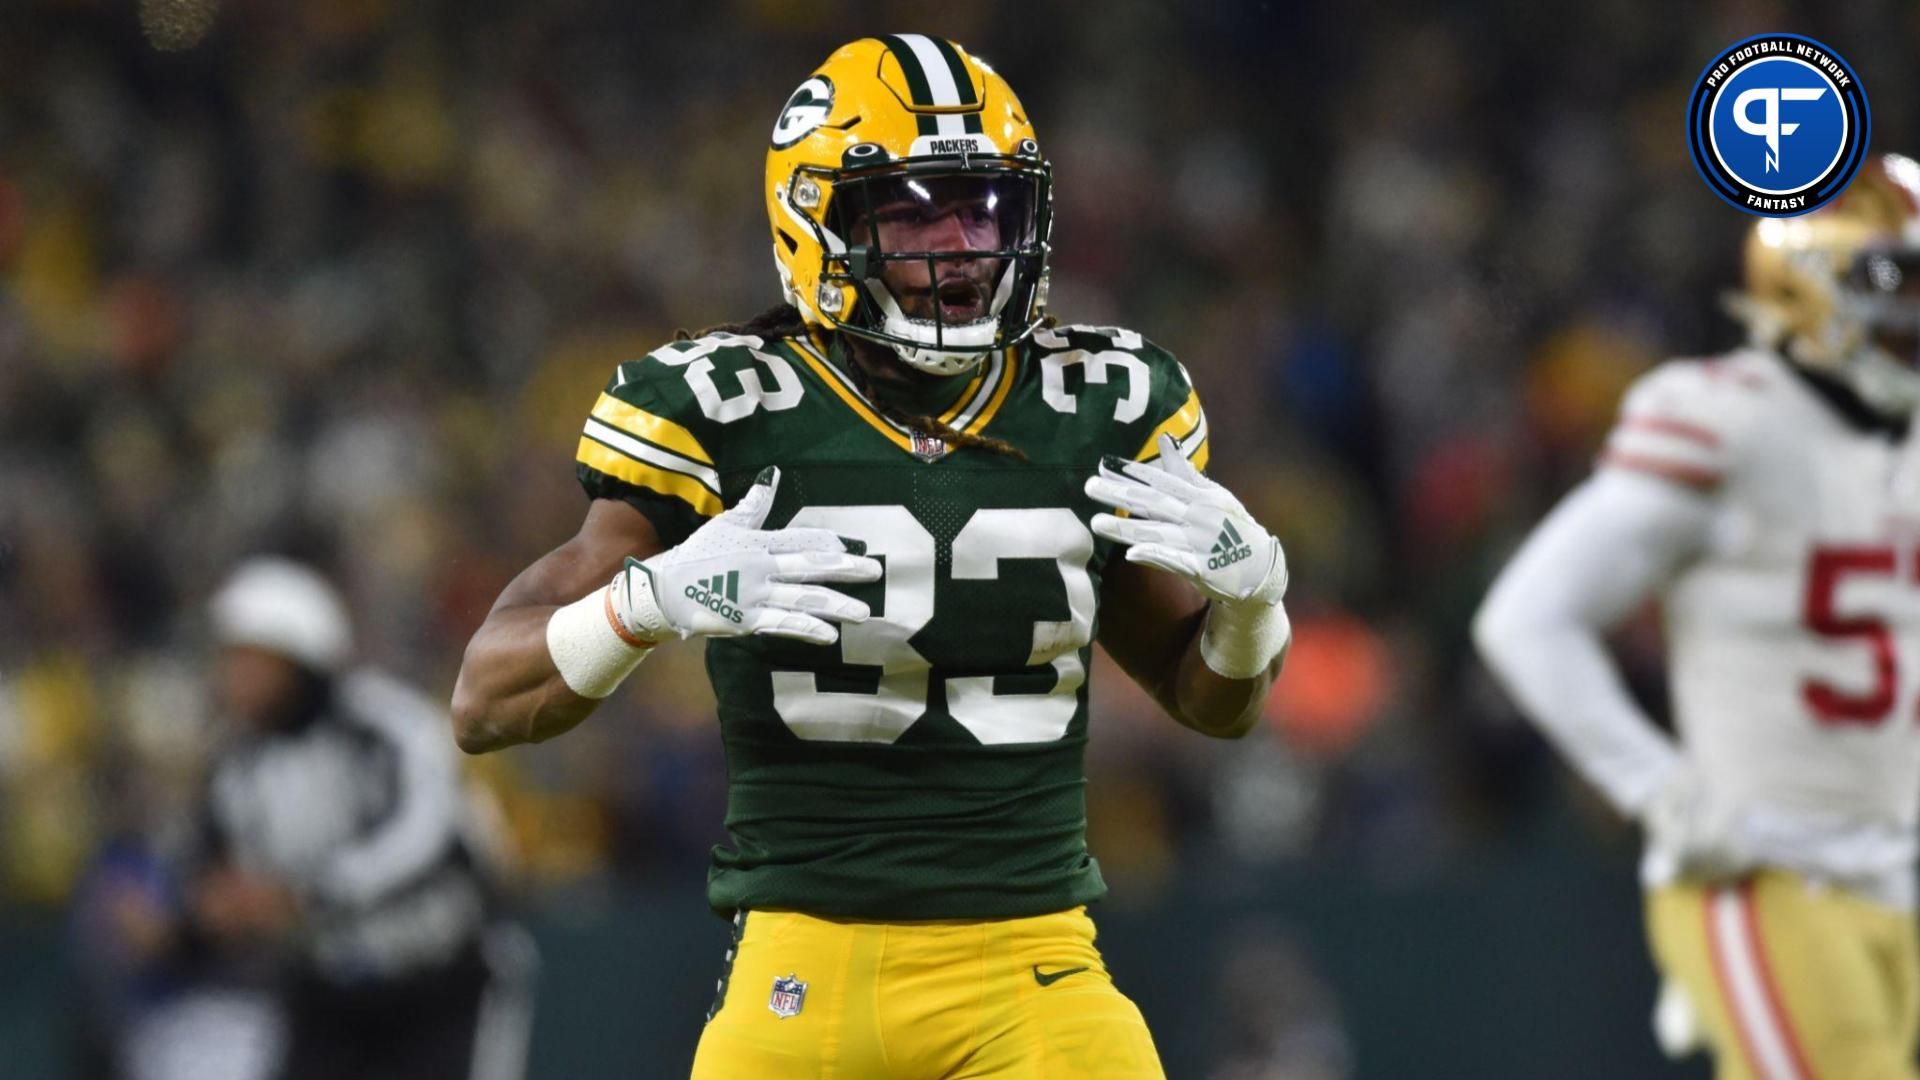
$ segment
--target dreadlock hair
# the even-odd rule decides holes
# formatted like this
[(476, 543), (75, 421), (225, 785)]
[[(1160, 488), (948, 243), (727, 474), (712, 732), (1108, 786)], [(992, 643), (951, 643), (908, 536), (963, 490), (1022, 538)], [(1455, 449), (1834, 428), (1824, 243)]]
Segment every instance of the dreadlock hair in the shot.
[(781, 338), (805, 335), (806, 326), (796, 307), (790, 303), (783, 302), (741, 323), (726, 323), (709, 326), (694, 333), (683, 328), (675, 330), (674, 341), (686, 341), (721, 333), (769, 338)]
[[(1021, 461), (1029, 460), (1023, 450), (1001, 439), (959, 431), (933, 416), (908, 412), (879, 394), (858, 361), (848, 363), (846, 372), (855, 386), (883, 417), (926, 436), (941, 439), (954, 448), (973, 447)], [(684, 329), (676, 330), (675, 340), (688, 340), (717, 333), (726, 333), (774, 339), (806, 335), (807, 327), (797, 308), (790, 303), (781, 303), (742, 323), (729, 323), (710, 326), (693, 335)]]

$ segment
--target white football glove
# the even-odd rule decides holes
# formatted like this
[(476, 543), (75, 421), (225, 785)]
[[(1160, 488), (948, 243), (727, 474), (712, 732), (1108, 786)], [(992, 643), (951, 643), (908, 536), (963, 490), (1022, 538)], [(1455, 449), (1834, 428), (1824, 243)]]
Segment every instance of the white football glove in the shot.
[(1683, 761), (1673, 765), (1639, 813), (1650, 847), (1661, 856), (1673, 859), (1679, 874), (1690, 879), (1713, 881), (1740, 877), (1755, 868), (1756, 860), (1741, 834), (1739, 808), (1715, 794), (1693, 766)]
[(644, 560), (629, 558), (608, 589), (608, 608), (628, 634), (645, 645), (672, 637), (769, 635), (826, 645), (839, 639), (835, 622), (864, 622), (870, 615), (869, 605), (813, 582), (871, 582), (879, 579), (884, 569), (876, 559), (849, 553), (841, 538), (824, 528), (763, 529), (780, 478), (777, 467), (764, 470), (739, 503), (705, 523), (678, 546)]
[(1150, 463), (1131, 462), (1109, 455), (1101, 463), (1099, 474), (1088, 479), (1083, 490), (1094, 500), (1126, 511), (1131, 517), (1122, 518), (1108, 513), (1095, 514), (1091, 523), (1095, 534), (1128, 546), (1126, 560), (1156, 567), (1189, 580), (1207, 597), (1220, 602), (1278, 604), (1287, 586), (1287, 568), (1280, 544), (1225, 487), (1201, 475), (1165, 433), (1159, 438), (1160, 458)]

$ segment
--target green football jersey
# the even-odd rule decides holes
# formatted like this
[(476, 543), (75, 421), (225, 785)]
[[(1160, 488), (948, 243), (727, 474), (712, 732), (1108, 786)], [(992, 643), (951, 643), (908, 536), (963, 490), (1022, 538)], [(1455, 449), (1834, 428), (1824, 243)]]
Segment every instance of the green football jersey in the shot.
[(767, 637), (709, 638), (706, 655), (727, 762), (729, 844), (715, 848), (708, 895), (714, 909), (779, 908), (871, 920), (1014, 917), (1060, 910), (1098, 898), (1106, 888), (1085, 844), (1084, 760), (1089, 670), (1103, 571), (1117, 546), (1092, 534), (1088, 522), (1101, 508), (1081, 490), (1103, 454), (1151, 459), (1162, 431), (1204, 468), (1209, 434), (1198, 398), (1180, 364), (1133, 332), (1110, 328), (1070, 327), (1041, 331), (1027, 345), (991, 355), (975, 374), (935, 381), (912, 409), (938, 415), (955, 430), (999, 438), (1025, 452), (1024, 461), (980, 447), (952, 448), (882, 418), (845, 374), (848, 360), (818, 337), (771, 339), (723, 334), (671, 344), (619, 367), (593, 409), (578, 448), (578, 475), (590, 497), (623, 499), (647, 515), (669, 547), (742, 496), (764, 467), (778, 466), (782, 477), (766, 527), (817, 526), (858, 541), (885, 567), (882, 581), (842, 588), (871, 606), (872, 616), (826, 647)]

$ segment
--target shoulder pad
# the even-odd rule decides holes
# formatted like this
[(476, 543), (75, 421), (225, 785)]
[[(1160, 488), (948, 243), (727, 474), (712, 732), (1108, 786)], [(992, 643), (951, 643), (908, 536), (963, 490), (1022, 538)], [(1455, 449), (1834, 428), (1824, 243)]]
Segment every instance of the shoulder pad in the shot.
[[(759, 338), (712, 334), (706, 338), (672, 342), (639, 359), (620, 363), (587, 416), (576, 452), (582, 482), (591, 497), (627, 497), (634, 489), (679, 502), (699, 518), (710, 517), (724, 508), (717, 468), (725, 419), (740, 407), (721, 395), (719, 385), (762, 384), (738, 378), (737, 373), (754, 363), (754, 353), (762, 344)], [(748, 413), (755, 401), (744, 400)]]
[(1106, 451), (1138, 460), (1151, 460), (1159, 455), (1158, 438), (1162, 432), (1173, 436), (1183, 453), (1204, 470), (1209, 452), (1205, 415), (1186, 369), (1169, 353), (1134, 331), (1116, 327), (1070, 325), (1040, 330), (1034, 335), (1035, 357), (1041, 367), (1043, 396), (1057, 409), (1112, 422), (1112, 429), (1102, 441)]
[(1604, 447), (1600, 464), (1650, 473), (1704, 492), (1716, 488), (1736, 462), (1756, 419), (1770, 381), (1769, 375), (1737, 354), (1724, 358), (1671, 360), (1639, 377), (1623, 397), (1620, 415)]

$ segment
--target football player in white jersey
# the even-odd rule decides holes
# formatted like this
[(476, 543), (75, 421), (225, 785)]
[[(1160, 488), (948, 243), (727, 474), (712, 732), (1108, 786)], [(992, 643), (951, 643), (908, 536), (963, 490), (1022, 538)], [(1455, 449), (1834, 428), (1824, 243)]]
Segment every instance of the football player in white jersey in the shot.
[[(1907, 434), (1920, 394), (1920, 163), (1891, 154), (1868, 160), (1844, 196), (1803, 218), (1759, 219), (1747, 240), (1745, 289), (1734, 306), (1752, 330), (1752, 346), (1714, 359), (1669, 361), (1629, 390), (1598, 467), (1534, 532), (1495, 583), (1473, 626), (1480, 653), (1530, 716), (1583, 776), (1647, 832), (1642, 870), (1652, 951), (1666, 983), (1654, 1024), (1668, 1052), (1709, 1048), (1719, 1078), (1912, 1077), (1920, 1028), (1920, 950), (1914, 926), (1916, 822), (1920, 815), (1920, 457)], [(1631, 698), (1604, 644), (1608, 630), (1656, 596), (1665, 620), (1676, 735), (1663, 733)]]

